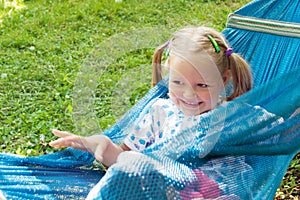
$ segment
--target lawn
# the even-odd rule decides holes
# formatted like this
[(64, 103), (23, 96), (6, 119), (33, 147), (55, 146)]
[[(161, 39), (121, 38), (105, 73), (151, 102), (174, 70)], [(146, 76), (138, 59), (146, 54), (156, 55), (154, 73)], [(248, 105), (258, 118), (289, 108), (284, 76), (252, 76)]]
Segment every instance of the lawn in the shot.
[[(0, 134), (1, 151), (30, 156), (50, 153), (55, 150), (47, 145), (54, 138), (50, 131), (54, 128), (85, 134), (102, 130), (114, 124), (116, 120), (150, 88), (151, 68), (151, 55), (158, 42), (168, 38), (173, 31), (181, 27), (189, 25), (203, 25), (212, 27), (220, 31), (224, 29), (228, 14), (239, 8), (251, 0), (210, 0), (192, 1), (178, 0), (174, 1), (152, 0), (137, 1), (131, 0), (120, 2), (105, 0), (88, 0), (84, 1), (72, 0), (44, 0), (14, 1), (14, 4), (8, 5), (2, 0), (0, 4), (0, 91), (1, 119)], [(93, 100), (83, 98), (81, 81), (90, 80), (94, 72), (89, 72), (90, 76), (78, 78), (87, 70), (92, 58), (103, 66), (100, 78), (96, 77), (97, 84), (90, 83), (95, 93), (95, 99), (102, 100), (93, 102), (93, 108), (88, 107), (87, 101)], [(299, 159), (295, 158), (278, 193), (278, 199), (297, 194), (297, 184), (299, 184), (299, 172), (300, 166)], [(132, 49), (126, 46), (126, 38), (136, 41), (135, 35), (146, 36), (141, 42), (141, 48)], [(93, 126), (88, 133), (83, 132), (88, 129), (82, 128), (87, 122), (82, 113), (76, 112), (82, 106), (86, 115), (91, 111), (96, 114), (88, 118), (88, 123)], [(113, 44), (122, 47), (119, 52), (109, 52)], [(115, 60), (111, 62), (99, 59), (99, 53), (104, 53), (107, 59)]]

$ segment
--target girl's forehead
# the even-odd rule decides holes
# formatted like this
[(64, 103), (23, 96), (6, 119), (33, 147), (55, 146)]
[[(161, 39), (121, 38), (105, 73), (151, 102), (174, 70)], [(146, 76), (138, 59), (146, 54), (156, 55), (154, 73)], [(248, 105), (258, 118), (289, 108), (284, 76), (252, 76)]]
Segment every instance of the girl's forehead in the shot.
[(169, 58), (171, 61), (174, 60), (176, 62), (184, 63), (187, 62), (196, 67), (200, 67), (204, 65), (209, 65), (213, 66), (214, 65), (216, 67), (214, 60), (215, 59), (211, 57), (210, 54), (209, 54), (204, 51), (200, 51), (200, 50), (198, 51), (191, 51), (181, 52), (171, 51), (170, 54)]
[(219, 74), (219, 71), (215, 63), (208, 57), (202, 56), (194, 57), (188, 56), (184, 57), (173, 55), (171, 55), (169, 59), (169, 62), (170, 66), (168, 67), (175, 69), (175, 68), (180, 69), (182, 68), (180, 66), (188, 67), (197, 71), (200, 73), (208, 73), (212, 74), (216, 73)]
[(205, 58), (199, 59), (183, 58), (179, 56), (171, 55), (170, 54), (169, 62), (170, 66), (169, 66), (171, 71), (173, 71), (174, 75), (176, 74), (180, 76), (186, 76), (187, 74), (190, 76), (197, 77), (201, 79), (205, 79), (207, 81), (211, 81), (222, 80), (220, 73), (216, 65), (209, 59)]

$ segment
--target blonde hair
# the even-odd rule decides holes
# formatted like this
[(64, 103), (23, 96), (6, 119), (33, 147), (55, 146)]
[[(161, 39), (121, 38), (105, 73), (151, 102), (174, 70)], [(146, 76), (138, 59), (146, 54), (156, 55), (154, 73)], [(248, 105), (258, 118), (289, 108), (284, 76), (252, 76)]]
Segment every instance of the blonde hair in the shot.
[[(183, 37), (187, 38), (193, 42), (194, 50), (196, 47), (196, 52), (203, 51), (210, 55), (211, 58), (216, 65), (222, 77), (226, 71), (230, 69), (233, 83), (233, 93), (226, 100), (231, 100), (243, 94), (248, 91), (252, 88), (252, 74), (250, 68), (248, 64), (241, 56), (236, 53), (231, 53), (230, 55), (226, 55), (226, 51), (229, 47), (229, 46), (223, 35), (219, 32), (211, 28), (203, 27), (188, 27), (182, 29), (176, 33), (171, 41), (157, 48), (153, 56), (152, 65), (153, 69), (152, 84), (153, 86), (157, 83), (162, 79), (161, 70), (161, 64), (163, 52), (168, 48), (172, 51), (173, 48), (180, 48), (180, 43), (184, 41), (179, 39)], [(221, 51), (216, 52), (216, 48), (213, 44), (209, 37), (209, 36), (214, 39)], [(190, 51), (185, 48), (181, 45), (180, 51)], [(187, 44), (191, 45), (192, 43)]]

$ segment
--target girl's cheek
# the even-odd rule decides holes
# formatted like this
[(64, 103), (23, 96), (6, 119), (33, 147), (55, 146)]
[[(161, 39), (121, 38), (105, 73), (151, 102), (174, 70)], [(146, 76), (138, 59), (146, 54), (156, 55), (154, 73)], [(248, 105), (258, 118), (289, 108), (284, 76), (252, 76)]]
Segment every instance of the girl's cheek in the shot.
[(179, 104), (179, 102), (177, 96), (172, 92), (170, 92), (169, 95), (170, 99), (172, 100), (174, 104), (178, 106)]

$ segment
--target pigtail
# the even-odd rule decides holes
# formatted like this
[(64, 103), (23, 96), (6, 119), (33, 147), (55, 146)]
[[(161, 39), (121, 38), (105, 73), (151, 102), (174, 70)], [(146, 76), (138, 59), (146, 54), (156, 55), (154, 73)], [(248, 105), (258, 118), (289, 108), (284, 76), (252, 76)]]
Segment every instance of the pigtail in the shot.
[(231, 71), (232, 78), (233, 84), (233, 93), (226, 99), (229, 101), (243, 94), (252, 89), (252, 75), (251, 70), (248, 64), (242, 57), (235, 53), (232, 53), (229, 57), (228, 55), (229, 63), (229, 67)]
[(169, 43), (168, 41), (167, 43), (157, 48), (154, 53), (152, 60), (152, 87), (154, 87), (161, 79), (162, 81), (162, 72), (161, 65), (162, 57), (164, 50), (168, 47)]

